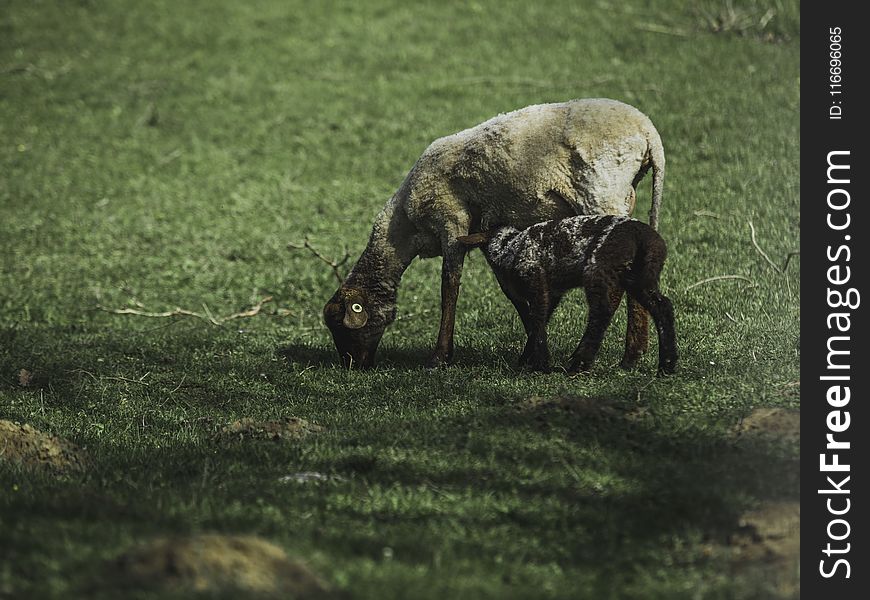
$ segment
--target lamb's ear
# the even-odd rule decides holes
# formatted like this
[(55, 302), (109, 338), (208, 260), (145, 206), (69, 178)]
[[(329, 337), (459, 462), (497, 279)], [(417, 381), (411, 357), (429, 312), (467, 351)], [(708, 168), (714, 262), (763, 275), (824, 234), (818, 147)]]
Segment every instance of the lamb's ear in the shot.
[(345, 305), (345, 312), (343, 322), (344, 326), (349, 329), (360, 329), (367, 323), (368, 315), (362, 303), (358, 301), (348, 301)]
[(456, 238), (458, 242), (465, 246), (472, 248), (483, 246), (487, 243), (490, 237), (487, 232), (480, 232), (458, 237)]

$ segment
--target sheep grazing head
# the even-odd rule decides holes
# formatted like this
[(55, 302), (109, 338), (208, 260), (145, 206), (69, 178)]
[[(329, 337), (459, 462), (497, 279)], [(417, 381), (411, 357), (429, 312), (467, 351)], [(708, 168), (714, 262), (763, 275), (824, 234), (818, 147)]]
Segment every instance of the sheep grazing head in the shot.
[(375, 353), (388, 322), (380, 317), (367, 293), (362, 289), (342, 286), (329, 301), (324, 308), (324, 320), (331, 333), (342, 364), (347, 368), (369, 368), (373, 366)]

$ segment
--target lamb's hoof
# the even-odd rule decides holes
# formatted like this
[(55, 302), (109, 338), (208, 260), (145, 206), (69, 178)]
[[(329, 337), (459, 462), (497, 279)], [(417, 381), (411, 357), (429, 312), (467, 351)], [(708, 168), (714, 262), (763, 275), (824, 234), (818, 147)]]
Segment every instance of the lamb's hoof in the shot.
[(676, 362), (666, 362), (659, 365), (657, 372), (657, 376), (666, 376), (675, 374), (676, 370)]
[(637, 366), (640, 357), (624, 357), (621, 361), (619, 365), (621, 369), (628, 370), (634, 370)]
[(524, 371), (538, 373), (547, 374), (552, 372), (552, 367), (548, 364), (542, 364), (529, 363), (520, 366), (520, 369)]
[(565, 369), (567, 376), (573, 376), (582, 373), (587, 374), (591, 371), (592, 365), (591, 363), (581, 362), (573, 362)]

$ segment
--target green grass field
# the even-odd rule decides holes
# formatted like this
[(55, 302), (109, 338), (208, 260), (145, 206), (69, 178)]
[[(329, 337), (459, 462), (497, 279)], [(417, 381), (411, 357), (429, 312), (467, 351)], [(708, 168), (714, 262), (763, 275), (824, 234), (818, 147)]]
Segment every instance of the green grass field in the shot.
[[(26, 422), (85, 447), (92, 460), (86, 472), (61, 476), (0, 462), (0, 598), (105, 596), (106, 564), (138, 541), (177, 533), (216, 532), (260, 535), (303, 559), (331, 585), (351, 598), (767, 598), (779, 593), (763, 570), (736, 562), (731, 544), (742, 514), (760, 505), (798, 498), (798, 447), (773, 440), (737, 443), (731, 429), (755, 407), (799, 406), (799, 256), (780, 274), (754, 246), (750, 235), (777, 266), (799, 245), (799, 16), (796, 2), (440, 2), (176, 2), (0, 0), (0, 418)], [(374, 217), (430, 141), (516, 107), (579, 97), (611, 97), (633, 104), (651, 117), (664, 139), (668, 163), (660, 231), (670, 244), (662, 290), (674, 300), (682, 361), (676, 377), (655, 378), (655, 348), (634, 373), (618, 370), (626, 317), (621, 309), (591, 376), (527, 375), (512, 368), (524, 342), (521, 325), (478, 252), (466, 262), (457, 326), (456, 365), (431, 373), (421, 367), (438, 333), (440, 260), (415, 261), (402, 281), (398, 320), (385, 335), (376, 371), (342, 371), (319, 313), (338, 283), (328, 265), (286, 245), (307, 239), (328, 257), (361, 252)], [(297, 442), (225, 443), (214, 434), (238, 418), (272, 419), (300, 416), (326, 429)], [(586, 317), (581, 294), (574, 292), (550, 325), (553, 357), (562, 364), (578, 341)], [(220, 317), (246, 310), (268, 295), (260, 314), (213, 325), (207, 318), (117, 315), (99, 308), (171, 312), (175, 307)], [(280, 477), (306, 470), (339, 477), (325, 483), (283, 483)], [(638, 215), (645, 216), (651, 176), (642, 182)], [(30, 385), (19, 385), (20, 369), (32, 372)], [(691, 285), (722, 274), (732, 278)]]

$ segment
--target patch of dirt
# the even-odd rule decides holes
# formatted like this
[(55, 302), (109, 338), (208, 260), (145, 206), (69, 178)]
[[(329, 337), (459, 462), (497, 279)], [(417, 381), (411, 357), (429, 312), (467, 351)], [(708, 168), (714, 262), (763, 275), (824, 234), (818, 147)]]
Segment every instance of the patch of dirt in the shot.
[(800, 443), (800, 409), (772, 408), (756, 408), (736, 426), (735, 432), (738, 436), (782, 439), (791, 442)]
[(733, 564), (738, 571), (759, 570), (765, 573), (765, 579), (770, 582), (777, 597), (790, 598), (799, 596), (800, 529), (800, 505), (798, 501), (768, 503), (743, 515), (738, 522), (739, 530), (728, 540)]
[(235, 421), (223, 428), (220, 435), (224, 440), (231, 441), (258, 440), (295, 441), (310, 435), (322, 432), (324, 428), (299, 417), (288, 417), (280, 420), (261, 421), (245, 418)]
[(61, 438), (44, 433), (28, 424), (22, 424), (6, 420), (0, 420), (0, 460), (17, 463), (33, 469), (47, 468), (59, 472), (80, 470), (84, 469), (86, 461), (85, 453), (75, 445)]
[(18, 384), (23, 387), (28, 387), (33, 383), (34, 375), (32, 372), (27, 369), (21, 368), (18, 374)]
[(305, 600), (331, 597), (329, 587), (302, 562), (289, 559), (283, 549), (265, 540), (252, 536), (229, 536), (213, 534), (203, 534), (189, 537), (159, 538), (138, 546), (121, 555), (111, 566), (109, 581), (122, 587), (159, 588), (211, 593), (233, 591), (264, 596)]
[(310, 471), (304, 471), (290, 474), (281, 477), (277, 480), (282, 483), (296, 483), (303, 484), (307, 483), (338, 482), (346, 481), (346, 478), (339, 475), (333, 475)]
[(533, 396), (522, 400), (516, 405), (516, 411), (525, 412), (563, 411), (573, 414), (592, 418), (613, 417), (622, 415), (625, 413), (614, 406), (612, 400), (604, 398), (596, 398), (580, 396), (559, 396), (549, 397)]

